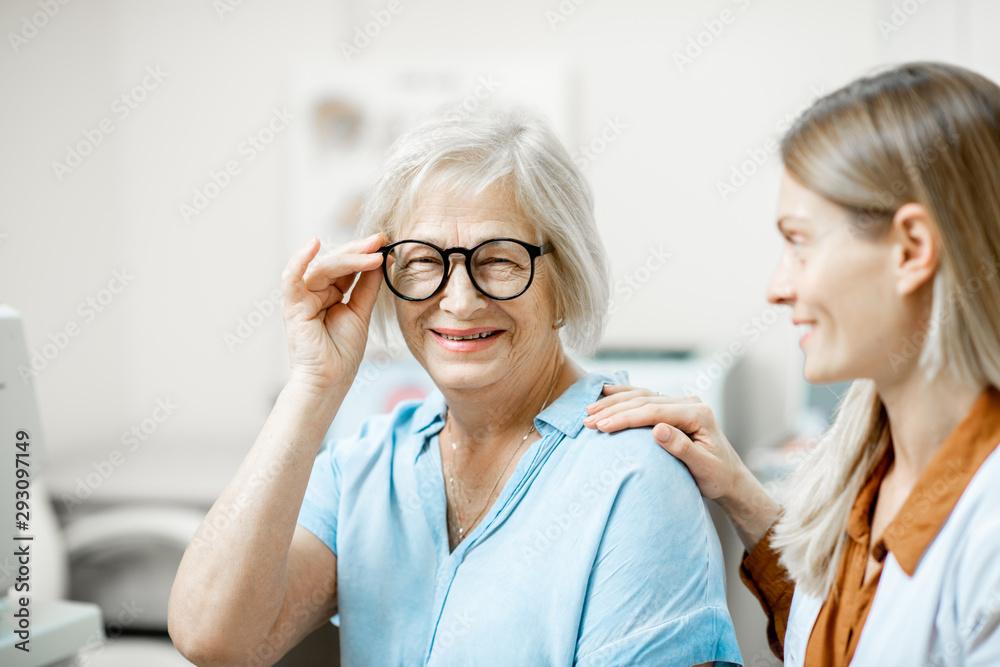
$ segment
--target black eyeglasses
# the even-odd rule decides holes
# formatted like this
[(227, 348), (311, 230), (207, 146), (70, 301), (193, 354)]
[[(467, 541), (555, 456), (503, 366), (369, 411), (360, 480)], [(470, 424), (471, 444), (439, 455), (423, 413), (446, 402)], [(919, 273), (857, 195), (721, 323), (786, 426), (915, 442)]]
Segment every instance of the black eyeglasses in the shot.
[(535, 258), (553, 251), (553, 244), (533, 245), (516, 239), (500, 238), (485, 241), (470, 249), (459, 247), (443, 249), (425, 241), (409, 240), (399, 241), (378, 249), (384, 258), (383, 272), (387, 285), (396, 296), (409, 301), (421, 301), (432, 297), (443, 288), (451, 272), (450, 255), (458, 253), (464, 256), (467, 272), (474, 287), (487, 297), (497, 300), (508, 300), (518, 297), (527, 290), (533, 280)]

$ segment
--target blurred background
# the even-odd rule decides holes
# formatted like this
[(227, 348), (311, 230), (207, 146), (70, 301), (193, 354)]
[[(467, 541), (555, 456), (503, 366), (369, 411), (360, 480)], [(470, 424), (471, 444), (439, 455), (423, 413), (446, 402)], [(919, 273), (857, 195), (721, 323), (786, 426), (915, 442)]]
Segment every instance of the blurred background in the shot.
[[(795, 449), (821, 429), (843, 387), (805, 387), (796, 335), (785, 311), (768, 306), (763, 292), (781, 250), (773, 214), (781, 172), (776, 143), (793, 118), (816, 98), (882, 65), (929, 59), (958, 63), (1000, 80), (1000, 3), (983, 0), (691, 0), (369, 0), (177, 0), (166, 4), (119, 0), (4, 0), (0, 5), (0, 86), (0, 302), (16, 310), (24, 339), (3, 338), (10, 372), (3, 380), (34, 390), (47, 465), (43, 477), (54, 511), (50, 570), (35, 565), (43, 594), (97, 603), (106, 629), (83, 653), (86, 664), (185, 664), (165, 636), (165, 601), (182, 548), (253, 442), (288, 374), (277, 287), (288, 256), (314, 234), (328, 247), (351, 238), (360, 203), (386, 147), (410, 124), (439, 104), (458, 101), (470, 112), (487, 102), (527, 104), (547, 115), (594, 189), (598, 224), (613, 262), (613, 313), (600, 352), (588, 366), (628, 368), (637, 382), (704, 396), (720, 413), (730, 438), (765, 479), (779, 479)], [(401, 353), (372, 349), (356, 400), (369, 412), (426, 390), (426, 378)], [(731, 606), (746, 664), (778, 664), (766, 649), (763, 616), (736, 576), (741, 549), (725, 521), (717, 521), (726, 553)], [(333, 664), (334, 636), (314, 644), (319, 661), (291, 656), (284, 664)]]

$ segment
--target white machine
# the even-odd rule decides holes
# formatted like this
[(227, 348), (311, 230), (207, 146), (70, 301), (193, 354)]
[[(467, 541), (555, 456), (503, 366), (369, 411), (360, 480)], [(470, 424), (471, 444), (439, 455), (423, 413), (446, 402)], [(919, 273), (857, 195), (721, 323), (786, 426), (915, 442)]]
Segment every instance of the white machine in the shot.
[(75, 664), (78, 651), (89, 643), (104, 640), (100, 609), (96, 605), (57, 600), (59, 589), (65, 587), (65, 560), (57, 521), (44, 485), (39, 476), (46, 456), (27, 345), (20, 315), (10, 307), (0, 304), (0, 665), (7, 667), (61, 667)]

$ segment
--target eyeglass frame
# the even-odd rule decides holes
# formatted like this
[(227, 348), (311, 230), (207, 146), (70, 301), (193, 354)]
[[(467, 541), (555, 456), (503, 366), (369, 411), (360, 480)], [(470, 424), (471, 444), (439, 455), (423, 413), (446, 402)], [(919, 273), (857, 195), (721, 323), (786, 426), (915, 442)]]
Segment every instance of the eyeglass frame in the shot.
[[(416, 239), (407, 239), (395, 242), (382, 247), (377, 250), (383, 257), (382, 267), (385, 283), (396, 296), (406, 301), (415, 302), (425, 301), (437, 295), (449, 280), (452, 269), (451, 255), (458, 253), (464, 256), (466, 271), (470, 281), (477, 291), (488, 298), (499, 301), (506, 301), (521, 297), (531, 286), (535, 273), (535, 259), (543, 255), (553, 252), (555, 249), (552, 243), (546, 243), (541, 245), (531, 244), (521, 240), (512, 238), (496, 238), (483, 241), (472, 248), (454, 247), (443, 249), (429, 242)], [(473, 273), (471, 259), (475, 251), (486, 244), (507, 241), (515, 243), (524, 248), (529, 254), (530, 272), (529, 278), (523, 289), (515, 295), (507, 297), (496, 297), (484, 291), (476, 281)], [(421, 298), (406, 297), (394, 288), (388, 276), (388, 255), (395, 247), (405, 243), (419, 243), (435, 250), (442, 256), (442, 265), (447, 267), (442, 276), (441, 282), (428, 296)]]

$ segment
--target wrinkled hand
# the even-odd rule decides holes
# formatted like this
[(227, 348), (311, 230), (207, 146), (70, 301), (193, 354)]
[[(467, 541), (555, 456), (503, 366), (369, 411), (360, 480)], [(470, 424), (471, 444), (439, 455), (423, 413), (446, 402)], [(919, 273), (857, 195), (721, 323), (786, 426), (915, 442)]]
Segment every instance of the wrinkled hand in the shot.
[(382, 280), (380, 270), (382, 256), (375, 251), (387, 242), (383, 235), (378, 234), (341, 245), (310, 264), (316, 257), (321, 244), (315, 238), (294, 253), (282, 275), (282, 314), (285, 324), (291, 369), (291, 380), (322, 391), (339, 382), (350, 385), (362, 360), (367, 341), (371, 316)]
[(654, 439), (668, 452), (683, 462), (690, 471), (704, 497), (714, 499), (725, 497), (732, 493), (742, 475), (749, 472), (723, 433), (710, 407), (695, 397), (667, 397), (645, 389), (624, 385), (605, 385), (603, 397), (586, 408), (589, 415), (584, 421), (585, 426), (609, 433), (631, 428), (652, 426)]

